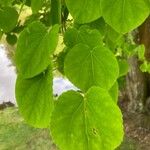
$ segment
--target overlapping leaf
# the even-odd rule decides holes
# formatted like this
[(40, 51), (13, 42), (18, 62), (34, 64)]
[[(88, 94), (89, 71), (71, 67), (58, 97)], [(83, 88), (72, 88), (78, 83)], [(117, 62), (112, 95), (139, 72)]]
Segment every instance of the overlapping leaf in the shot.
[(110, 97), (111, 95), (112, 101), (113, 99), (116, 104), (118, 102), (118, 98), (119, 92), (118, 83), (116, 81), (109, 91)]
[(101, 0), (75, 0), (77, 1), (71, 0), (66, 0), (66, 4), (71, 14), (75, 20), (77, 22), (83, 24), (83, 23), (87, 23), (93, 21), (97, 19), (102, 16), (101, 9)]
[(69, 28), (66, 32), (64, 38), (64, 43), (65, 43), (67, 47), (71, 48), (77, 44), (80, 43), (89, 45), (92, 49), (93, 48), (98, 45), (101, 44), (102, 46), (102, 36), (98, 30), (97, 29), (93, 29), (91, 28), (87, 25), (84, 25), (80, 27), (79, 30), (75, 28)]
[(52, 84), (52, 68), (48, 68), (46, 71), (35, 77), (30, 79), (23, 79), (22, 76), (19, 75), (17, 79), (16, 86), (16, 98), (19, 109), (26, 122), (35, 127), (41, 128), (45, 128), (49, 126), (51, 113), (53, 108), (53, 103)]
[(38, 22), (34, 22), (28, 26), (21, 34), (19, 38), (19, 39), (16, 52), (16, 62), (17, 68), (20, 74), (25, 78), (29, 78), (33, 77), (37, 75), (47, 68), (50, 63), (50, 56), (56, 48), (58, 40), (58, 34), (59, 26), (57, 25), (53, 26), (53, 28), (49, 31), (47, 31), (47, 29), (42, 23)]
[(65, 59), (65, 67), (64, 65), (65, 74), (71, 82), (79, 88), (84, 91), (87, 91), (91, 86), (96, 85), (106, 89), (108, 89), (112, 87), (118, 77), (119, 73), (119, 70), (117, 61), (113, 53), (108, 49), (102, 46), (99, 46), (92, 48), (87, 45), (83, 44), (77, 44), (70, 50)]
[(38, 12), (42, 7), (44, 3), (44, 0), (31, 0), (31, 4), (32, 12), (34, 13), (38, 13)]
[(5, 8), (1, 8), (0, 11), (0, 29), (4, 30), (2, 31), (5, 32), (9, 32), (14, 29), (17, 23), (18, 19), (18, 13), (14, 8), (10, 7), (3, 7)]
[(119, 76), (122, 77), (120, 76), (125, 76), (127, 74), (129, 70), (129, 65), (127, 61), (125, 60), (118, 60), (119, 68)]

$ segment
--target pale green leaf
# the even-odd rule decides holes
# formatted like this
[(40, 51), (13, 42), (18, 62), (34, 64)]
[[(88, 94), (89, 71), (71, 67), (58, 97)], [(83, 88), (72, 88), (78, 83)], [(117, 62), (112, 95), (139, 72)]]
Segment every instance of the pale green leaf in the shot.
[(135, 48), (134, 52), (135, 50), (138, 54), (138, 58), (139, 56), (140, 61), (144, 61), (146, 59), (145, 56), (145, 46), (144, 45), (140, 45), (136, 48)]
[(120, 110), (118, 106), (114, 102), (106, 91), (98, 87), (92, 87), (84, 97), (78, 93), (74, 91), (69, 91), (61, 95), (59, 98), (53, 113), (51, 121), (51, 130), (53, 138), (56, 143), (60, 149), (65, 150), (114, 150), (121, 142), (123, 138), (123, 126), (122, 115)]
[(119, 73), (119, 69), (117, 61), (113, 53), (108, 49), (104, 47), (100, 46), (94, 47), (96, 48), (91, 48), (87, 45), (83, 44), (78, 44), (72, 48), (67, 55), (65, 59), (65, 67), (64, 65), (65, 74), (72, 83), (79, 88), (84, 91), (87, 91), (91, 86), (96, 85), (106, 89), (110, 89), (115, 82), (118, 77)]
[(101, 17), (102, 13), (101, 12), (101, 0), (75, 0), (77, 1), (73, 0), (66, 0), (66, 4), (71, 14), (75, 20), (77, 22), (81, 24), (91, 22)]
[(41, 128), (45, 128), (49, 126), (51, 113), (53, 108), (53, 103), (52, 84), (52, 70), (50, 67), (49, 69), (37, 76), (31, 79), (23, 79), (22, 76), (18, 76), (16, 84), (16, 98), (20, 113), (21, 113), (24, 118), (26, 122), (35, 127)]
[(103, 16), (106, 22), (111, 26), (117, 31), (120, 33), (126, 33), (133, 30), (134, 29), (143, 23), (146, 18), (148, 17), (149, 13), (149, 9), (147, 5), (144, 0), (102, 0), (102, 8)]
[(17, 68), (20, 74), (25, 78), (29, 78), (33, 77), (37, 75), (47, 68), (50, 63), (50, 56), (56, 48), (58, 40), (58, 32), (59, 28), (57, 25), (53, 27), (50, 31), (47, 31), (46, 27), (41, 23), (39, 22), (34, 22), (28, 26), (21, 34), (18, 41), (15, 58), (16, 62)]

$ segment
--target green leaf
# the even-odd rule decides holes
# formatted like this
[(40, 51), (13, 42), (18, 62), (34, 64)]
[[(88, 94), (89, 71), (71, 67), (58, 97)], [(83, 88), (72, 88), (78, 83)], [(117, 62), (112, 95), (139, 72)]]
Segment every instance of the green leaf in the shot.
[(26, 0), (25, 2), (25, 6), (26, 4), (29, 8), (31, 5), (31, 1), (33, 0)]
[(52, 84), (52, 69), (50, 68), (44, 72), (37, 76), (31, 79), (23, 79), (22, 76), (18, 76), (16, 84), (16, 97), (17, 103), (19, 107), (19, 110), (22, 115), (27, 123), (35, 127), (40, 128), (45, 128), (49, 126), (51, 113), (53, 108), (53, 103)]
[(65, 74), (72, 83), (79, 88), (84, 91), (87, 91), (91, 86), (96, 85), (106, 89), (110, 89), (115, 82), (118, 77), (119, 73), (119, 69), (117, 61), (114, 55), (110, 50), (106, 48), (101, 46), (96, 46), (98, 47), (91, 48), (87, 45), (83, 44), (78, 44), (72, 48), (67, 55), (65, 61), (65, 67), (64, 65)]
[(58, 40), (58, 34), (59, 26), (57, 25), (53, 27), (50, 31), (47, 31), (47, 29), (42, 23), (38, 22), (35, 22), (31, 24), (25, 29), (23, 31), (20, 35), (18, 42), (15, 58), (16, 60), (16, 65), (19, 72), (25, 78), (29, 78), (33, 77), (37, 75), (47, 68), (50, 63), (50, 56), (56, 48)]
[(135, 50), (138, 54), (139, 59), (142, 61), (146, 60), (145, 59), (145, 46), (144, 45), (140, 45), (136, 48), (135, 49)]
[(149, 8), (150, 10), (150, 0), (144, 0)]
[(4, 7), (11, 6), (12, 4), (12, 2), (16, 1), (14, 0), (0, 0), (0, 5), (2, 5)]
[(134, 29), (143, 23), (146, 18), (148, 17), (149, 13), (149, 9), (144, 0), (102, 0), (102, 8), (103, 16), (106, 22), (111, 26), (117, 31), (120, 33), (126, 33), (133, 30)]
[(91, 28), (96, 29), (101, 33), (101, 35), (105, 36), (103, 35), (105, 35), (106, 25), (105, 21), (104, 21), (103, 17), (100, 17), (100, 18), (92, 22), (91, 22), (88, 24)]
[(147, 72), (149, 67), (149, 65), (147, 61), (144, 61), (143, 64), (140, 65), (140, 70), (143, 72)]
[(88, 23), (93, 21), (101, 17), (102, 16), (101, 9), (101, 0), (75, 0), (77, 1), (71, 0), (66, 0), (66, 4), (71, 14), (75, 20), (75, 22), (82, 24), (84, 23)]
[(68, 28), (66, 32), (65, 33), (64, 38), (64, 42), (66, 46), (71, 48), (78, 43), (78, 34), (79, 34), (77, 29), (75, 28)]
[(8, 44), (13, 45), (15, 45), (17, 42), (17, 36), (14, 34), (7, 34), (6, 41), (7, 39)]
[(1, 8), (0, 11), (0, 21), (1, 19), (0, 24), (0, 29), (4, 30), (2, 31), (7, 33), (8, 32), (9, 32), (14, 29), (18, 21), (18, 13), (14, 8), (10, 7), (3, 7), (5, 8)]
[(122, 35), (117, 32), (112, 28), (108, 25), (106, 27), (105, 35), (106, 37), (104, 38), (107, 38), (113, 42), (115, 43), (120, 39)]
[(111, 95), (112, 101), (113, 99), (116, 104), (118, 101), (118, 93), (119, 95), (118, 91), (119, 93), (118, 83), (116, 81), (115, 83), (111, 88), (109, 91), (110, 97)]
[(124, 76), (128, 73), (129, 69), (129, 65), (127, 61), (128, 60), (123, 60), (125, 59), (121, 60), (118, 60), (119, 68), (119, 77)]
[(92, 49), (93, 48), (98, 45), (101, 44), (101, 45), (103, 44), (102, 41), (102, 36), (98, 30), (97, 29), (93, 29), (87, 25), (84, 25), (80, 27), (78, 31), (76, 28), (69, 28), (66, 32), (64, 38), (64, 42), (66, 45), (67, 46), (70, 48), (71, 48), (77, 44), (79, 44), (80, 43), (89, 45)]
[(38, 12), (42, 7), (44, 3), (44, 0), (31, 0), (31, 4), (32, 12), (34, 13), (38, 13)]
[(109, 95), (108, 92), (98, 87), (92, 87), (84, 96), (74, 91), (69, 91), (63, 94), (59, 97), (54, 110), (52, 114), (51, 125), (51, 130), (53, 138), (56, 143), (61, 149), (68, 150), (114, 150), (121, 142), (123, 138), (122, 114), (119, 108), (113, 101)]

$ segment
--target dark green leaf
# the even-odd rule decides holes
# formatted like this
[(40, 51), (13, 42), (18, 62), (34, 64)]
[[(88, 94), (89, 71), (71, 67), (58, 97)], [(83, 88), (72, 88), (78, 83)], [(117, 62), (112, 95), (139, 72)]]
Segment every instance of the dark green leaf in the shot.
[(38, 13), (38, 12), (42, 7), (44, 3), (44, 0), (31, 0), (31, 4), (32, 12), (34, 13)]
[(0, 41), (3, 35), (3, 31), (1, 29), (0, 32)]
[(66, 32), (65, 33), (64, 38), (64, 42), (66, 46), (71, 48), (78, 43), (78, 34), (79, 34), (77, 29), (75, 28), (68, 28)]
[(52, 25), (57, 24), (61, 24), (61, 0), (51, 0), (51, 5), (50, 18), (49, 18), (51, 21)]
[(9, 32), (14, 29), (16, 25), (18, 20), (18, 13), (14, 8), (10, 7), (5, 7), (2, 9), (0, 9), (0, 29), (2, 29), (4, 33), (5, 32)]
[(88, 26), (86, 25), (84, 25), (80, 27), (78, 31), (76, 28), (70, 28), (66, 31), (64, 39), (64, 43), (70, 48), (71, 48), (77, 44), (80, 43), (86, 44), (92, 48), (93, 48), (98, 45), (101, 44), (102, 44), (102, 37), (100, 33), (97, 29), (92, 29)]
[(7, 42), (11, 45), (15, 45), (17, 42), (17, 36), (14, 34), (8, 34), (6, 38)]

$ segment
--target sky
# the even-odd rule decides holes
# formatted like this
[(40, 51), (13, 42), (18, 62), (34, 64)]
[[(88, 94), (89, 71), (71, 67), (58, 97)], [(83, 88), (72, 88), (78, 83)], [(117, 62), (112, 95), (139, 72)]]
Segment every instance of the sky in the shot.
[(12, 65), (11, 67), (11, 61), (8, 59), (4, 49), (4, 46), (2, 45), (0, 45), (0, 104), (3, 101), (10, 101), (15, 102), (15, 82), (16, 78), (15, 69)]
[[(0, 45), (0, 103), (1, 103), (5, 102), (10, 101), (16, 104), (15, 99), (15, 86), (16, 78), (15, 67), (11, 65), (11, 62), (7, 57), (5, 49), (3, 45)], [(58, 78), (54, 78), (53, 83), (53, 94), (56, 95), (57, 93), (58, 97), (63, 92), (70, 90), (77, 90), (77, 89), (70, 81), (65, 78), (61, 77), (56, 77)]]

